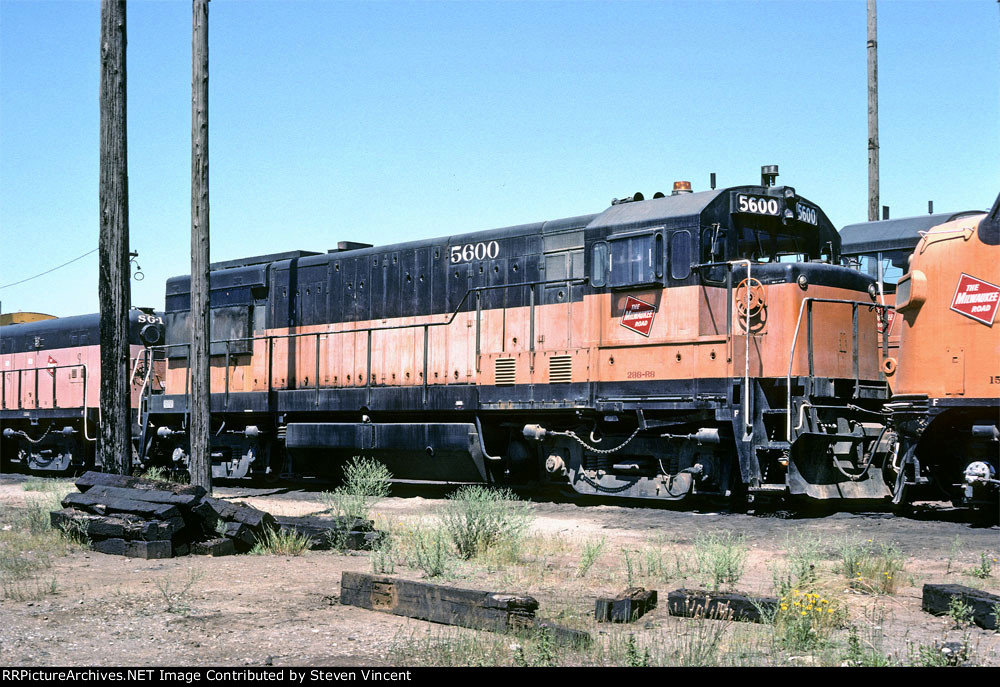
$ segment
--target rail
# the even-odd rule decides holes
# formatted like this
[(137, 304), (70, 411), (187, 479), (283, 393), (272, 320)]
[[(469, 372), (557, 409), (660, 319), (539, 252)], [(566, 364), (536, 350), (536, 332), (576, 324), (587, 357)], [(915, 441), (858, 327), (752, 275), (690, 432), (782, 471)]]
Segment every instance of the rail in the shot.
[(23, 402), (23, 380), (25, 373), (33, 373), (34, 381), (34, 409), (42, 409), (38, 395), (39, 387), (38, 372), (50, 372), (52, 377), (52, 409), (57, 409), (61, 407), (58, 403), (57, 371), (63, 369), (74, 369), (79, 368), (83, 370), (83, 375), (81, 380), (83, 393), (82, 406), (66, 406), (67, 410), (80, 407), (83, 420), (84, 438), (89, 441), (95, 441), (96, 437), (91, 438), (88, 434), (87, 398), (89, 369), (86, 363), (77, 363), (62, 365), (51, 365), (40, 367), (21, 368), (5, 371), (0, 376), (0, 410), (12, 410), (16, 408), (9, 408), (7, 402), (7, 385), (6, 380), (8, 375), (17, 375), (17, 410), (27, 409)]
[[(367, 344), (365, 386), (370, 404), (372, 380), (372, 338), (374, 333), (386, 331), (410, 329), (423, 329), (422, 401), (426, 404), (428, 395), (429, 341), (429, 328), (450, 326), (461, 312), (471, 295), (475, 293), (476, 305), (476, 372), (480, 371), (482, 312), (481, 299), (483, 291), (529, 287), (529, 317), (530, 337), (529, 346), (533, 368), (535, 349), (535, 312), (536, 308), (535, 287), (553, 284), (575, 285), (588, 283), (589, 278), (545, 280), (469, 288), (459, 303), (444, 321), (382, 326), (363, 327), (338, 331), (327, 331), (275, 334), (215, 340), (209, 344), (225, 344), (224, 406), (228, 408), (230, 396), (230, 375), (232, 346), (237, 343), (267, 341), (267, 393), (274, 391), (273, 358), (275, 340), (315, 337), (315, 364), (313, 385), (309, 385), (316, 394), (315, 405), (319, 406), (320, 374), (320, 338), (354, 334), (367, 334)], [(185, 347), (189, 358), (191, 343), (176, 343), (151, 347), (147, 350), (165, 350)], [(185, 378), (184, 397), (188, 396), (190, 385), (190, 373)]]
[[(73, 409), (80, 408), (83, 421), (83, 434), (86, 441), (96, 441), (96, 437), (89, 436), (89, 425), (87, 411), (90, 407), (88, 403), (88, 393), (89, 367), (85, 362), (61, 365), (48, 365), (41, 367), (29, 367), (6, 370), (0, 373), (0, 410), (35, 410), (46, 409), (41, 404), (39, 397), (39, 372), (48, 372), (51, 376), (51, 409)], [(78, 406), (59, 405), (57, 371), (65, 369), (82, 369), (82, 377), (80, 381), (82, 387), (82, 405)], [(33, 392), (34, 404), (33, 408), (26, 407), (24, 403), (23, 389), (24, 385), (23, 380), (26, 373), (32, 373), (34, 387)], [(7, 375), (17, 375), (17, 408), (7, 406)], [(134, 380), (140, 362), (147, 353), (148, 349), (144, 349), (133, 361), (129, 378), (129, 385)], [(152, 367), (150, 362), (144, 377), (143, 386), (147, 385)], [(99, 403), (96, 407), (100, 424), (101, 410)], [(139, 397), (141, 402), (144, 390), (140, 388)]]
[[(855, 394), (857, 394), (860, 383), (860, 362), (858, 352), (859, 333), (858, 322), (858, 306), (886, 310), (890, 307), (879, 303), (840, 299), (812, 297), (805, 297), (800, 304), (800, 308), (791, 346), (786, 377), (786, 441), (792, 443), (792, 389), (791, 380), (796, 348), (802, 323), (803, 314), (807, 312), (808, 375), (812, 378), (814, 371), (813, 344), (813, 330), (812, 303), (827, 303), (850, 304), (852, 308), (852, 348), (853, 370), (855, 382)], [(882, 337), (883, 352), (887, 354), (887, 337)]]
[(751, 441), (753, 434), (753, 425), (751, 411), (751, 397), (749, 379), (749, 343), (752, 335), (750, 327), (751, 279), (751, 270), (752, 262), (745, 258), (731, 261), (702, 263), (693, 265), (691, 269), (696, 269), (716, 267), (727, 267), (726, 283), (727, 289), (727, 323), (728, 357), (731, 362), (733, 357), (734, 335), (732, 329), (732, 314), (733, 296), (732, 273), (735, 265), (745, 264), (747, 269), (746, 282), (747, 311), (745, 327), (745, 363), (743, 389), (742, 388), (744, 420), (744, 431), (743, 442)]

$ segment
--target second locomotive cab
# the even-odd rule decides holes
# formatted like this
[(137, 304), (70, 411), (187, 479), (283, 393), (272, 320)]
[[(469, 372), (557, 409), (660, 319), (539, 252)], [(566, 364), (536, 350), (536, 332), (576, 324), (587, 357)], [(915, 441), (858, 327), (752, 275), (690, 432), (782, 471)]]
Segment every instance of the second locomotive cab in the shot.
[[(345, 242), (325, 253), (298, 252), (216, 264), (211, 272), (213, 472), (219, 478), (256, 473), (336, 474), (346, 459), (363, 452), (384, 462), (398, 480), (567, 486), (579, 493), (675, 500), (697, 493), (755, 499), (759, 495), (881, 499), (890, 493), (883, 476), (886, 447), (880, 410), (888, 395), (878, 351), (876, 289), (872, 277), (840, 265), (840, 237), (820, 207), (787, 186), (773, 185), (776, 169), (767, 168), (761, 184), (692, 193), (683, 182), (668, 196), (627, 198), (596, 214), (380, 247)], [(190, 281), (185, 275), (168, 281), (166, 299), (166, 389), (152, 398), (141, 460), (184, 470), (189, 456), (186, 430)]]
[[(32, 320), (0, 327), (0, 456), (4, 470), (19, 469), (35, 472), (62, 472), (100, 466), (95, 448), (100, 428), (100, 315), (96, 314)], [(163, 361), (156, 361), (147, 347), (163, 344), (164, 328), (162, 313), (133, 308), (129, 313), (129, 345), (133, 438), (139, 435), (140, 403), (146, 391), (158, 394)]]

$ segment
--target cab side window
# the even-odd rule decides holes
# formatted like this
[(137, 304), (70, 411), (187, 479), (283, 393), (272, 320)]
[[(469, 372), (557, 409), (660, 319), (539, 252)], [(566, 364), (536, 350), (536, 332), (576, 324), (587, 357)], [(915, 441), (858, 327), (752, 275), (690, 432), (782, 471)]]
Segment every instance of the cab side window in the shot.
[(691, 233), (685, 229), (674, 231), (670, 238), (669, 252), (670, 260), (670, 275), (673, 280), (683, 280), (690, 276), (692, 260), (692, 240)]
[(614, 288), (652, 284), (662, 280), (665, 255), (662, 232), (656, 231), (609, 237), (607, 242), (610, 249), (610, 257), (611, 267), (609, 279), (609, 285)]

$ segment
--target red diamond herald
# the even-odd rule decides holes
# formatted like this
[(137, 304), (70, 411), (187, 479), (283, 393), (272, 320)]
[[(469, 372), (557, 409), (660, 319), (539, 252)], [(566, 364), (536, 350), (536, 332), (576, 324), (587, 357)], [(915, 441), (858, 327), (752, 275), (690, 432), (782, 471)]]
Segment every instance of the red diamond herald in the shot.
[(896, 319), (896, 311), (893, 309), (887, 309), (885, 312), (885, 317), (878, 322), (878, 330), (880, 334), (891, 335), (892, 330)]
[(656, 310), (655, 306), (640, 300), (632, 296), (628, 296), (626, 300), (620, 325), (647, 337), (649, 336)]
[(992, 326), (1000, 301), (1000, 287), (969, 275), (962, 273), (951, 305), (950, 309), (984, 324), (988, 326)]

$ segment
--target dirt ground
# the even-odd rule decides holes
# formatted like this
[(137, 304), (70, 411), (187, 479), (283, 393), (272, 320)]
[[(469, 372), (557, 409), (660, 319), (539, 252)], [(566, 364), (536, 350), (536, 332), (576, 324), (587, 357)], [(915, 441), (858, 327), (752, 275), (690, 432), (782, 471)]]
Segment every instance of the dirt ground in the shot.
[[(916, 663), (922, 649), (953, 641), (967, 644), (974, 665), (1000, 665), (1000, 634), (973, 627), (958, 628), (952, 619), (921, 612), (921, 586), (928, 581), (967, 584), (1000, 593), (1000, 564), (983, 580), (967, 574), (984, 552), (995, 559), (1000, 549), (1000, 527), (970, 524), (962, 513), (936, 503), (919, 509), (914, 517), (844, 512), (805, 517), (767, 516), (543, 500), (533, 502), (534, 523), (520, 563), (460, 562), (434, 581), (461, 587), (530, 594), (540, 601), (539, 615), (592, 632), (599, 646), (591, 655), (542, 655), (545, 662), (615, 664), (625, 656), (613, 648), (629, 641), (653, 653), (652, 662), (685, 660), (701, 641), (718, 645), (706, 663), (781, 665), (842, 664), (852, 625), (861, 645), (900, 662)], [(342, 571), (372, 572), (371, 554), (311, 551), (299, 556), (245, 555), (215, 558), (189, 556), (165, 560), (137, 560), (80, 550), (59, 557), (40, 575), (52, 589), (35, 600), (0, 600), (0, 664), (15, 666), (154, 665), (338, 666), (531, 662), (522, 646), (510, 639), (340, 605), (338, 594)], [(619, 593), (631, 581), (658, 590), (663, 601), (671, 588), (698, 586), (679, 563), (653, 572), (651, 555), (672, 562), (693, 560), (697, 536), (727, 531), (744, 535), (750, 547), (746, 571), (734, 588), (750, 593), (774, 593), (772, 568), (784, 560), (791, 540), (815, 542), (822, 556), (817, 565), (821, 586), (846, 609), (846, 623), (825, 649), (800, 652), (779, 650), (764, 641), (761, 626), (671, 618), (663, 604), (634, 625), (609, 627), (592, 621), (595, 598)], [(894, 595), (873, 595), (854, 590), (834, 571), (837, 543), (850, 539), (895, 544), (906, 558), (902, 583)], [(277, 515), (304, 516), (323, 512), (316, 489), (223, 487), (215, 495), (246, 502)], [(375, 505), (376, 523), (393, 529), (430, 521), (442, 502), (443, 491), (405, 488)], [(0, 475), (0, 508), (24, 507), (36, 494), (24, 490), (24, 477)], [(583, 550), (603, 543), (592, 568), (581, 574)], [(414, 579), (424, 577), (422, 571), (399, 560), (393, 574)], [(703, 637), (723, 624), (718, 637)]]

